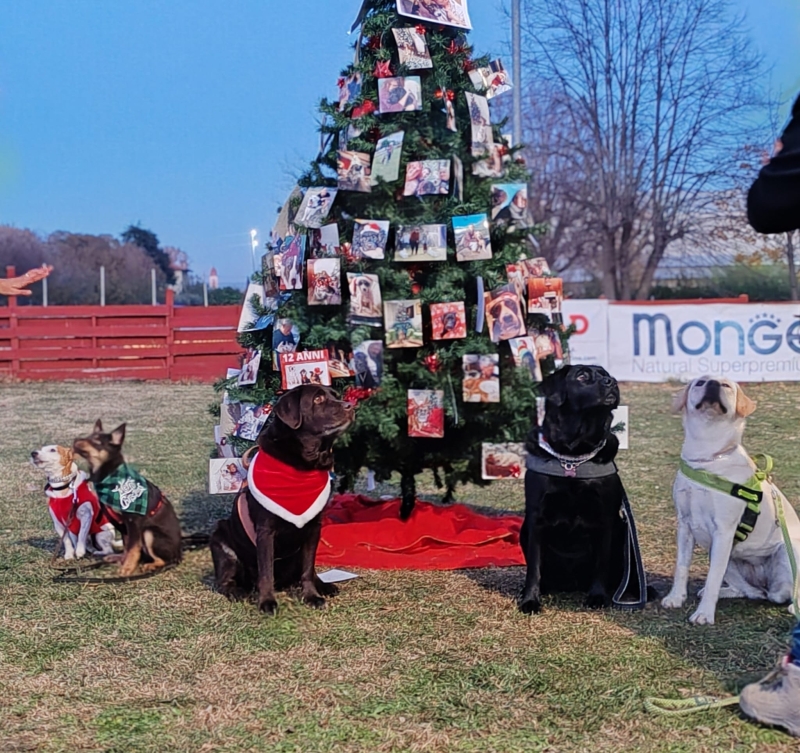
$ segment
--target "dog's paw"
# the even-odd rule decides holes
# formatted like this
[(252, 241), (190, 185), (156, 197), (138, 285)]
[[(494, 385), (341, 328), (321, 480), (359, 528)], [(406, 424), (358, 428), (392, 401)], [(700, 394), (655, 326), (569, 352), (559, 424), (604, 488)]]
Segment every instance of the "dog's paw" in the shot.
[(330, 597), (338, 595), (340, 591), (339, 587), (333, 583), (326, 583), (320, 580), (316, 585), (317, 589), (323, 596)]
[(278, 609), (278, 605), (277, 601), (273, 598), (267, 598), (259, 603), (258, 607), (261, 612), (267, 615), (273, 615), (277, 614)]
[(713, 625), (715, 621), (715, 617), (714, 612), (708, 612), (699, 607), (689, 618), (689, 623), (696, 625)]
[(66, 550), (64, 554), (64, 560), (71, 560), (75, 559), (75, 554), (74, 550)]
[(590, 609), (601, 609), (610, 606), (610, 598), (605, 592), (598, 592), (596, 593), (589, 593), (584, 602), (584, 606)]
[(539, 598), (534, 597), (518, 603), (518, 610), (524, 614), (540, 614), (542, 607), (541, 602)]
[(669, 609), (681, 608), (684, 604), (686, 599), (686, 596), (670, 592), (670, 593), (661, 600), (662, 607)]
[(321, 609), (325, 607), (326, 603), (326, 599), (321, 596), (317, 595), (308, 595), (303, 597), (303, 601), (306, 605), (316, 609)]
[(134, 564), (129, 564), (123, 563), (120, 568), (119, 573), (120, 577), (129, 577), (133, 575), (136, 571), (138, 563)]
[(75, 552), (75, 558), (77, 559), (81, 559), (86, 556), (86, 548), (81, 546), (77, 546)]
[(248, 598), (248, 593), (244, 589), (235, 586), (218, 591), (224, 596), (233, 603), (243, 601)]

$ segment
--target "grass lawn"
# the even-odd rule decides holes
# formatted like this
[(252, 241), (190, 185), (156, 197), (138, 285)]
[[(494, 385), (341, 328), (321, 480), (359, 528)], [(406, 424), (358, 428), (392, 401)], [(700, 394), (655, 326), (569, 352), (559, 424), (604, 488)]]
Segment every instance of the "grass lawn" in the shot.
[[(583, 611), (578, 595), (546, 599), (544, 614), (529, 618), (517, 613), (514, 600), (523, 580), (522, 568), (432, 573), (364, 571), (319, 613), (281, 594), (278, 618), (263, 618), (251, 604), (230, 604), (211, 590), (211, 558), (207, 549), (189, 552), (181, 566), (149, 580), (113, 586), (54, 585), (49, 562), (55, 541), (39, 476), (27, 462), (30, 451), (45, 443), (69, 443), (101, 416), (108, 427), (128, 421), (127, 455), (174, 500), (186, 531), (206, 531), (227, 510), (230, 498), (207, 495), (207, 459), (213, 447), (213, 422), (206, 409), (215, 396), (209, 387), (176, 384), (0, 384), (0, 512), (0, 751), (371, 751), (513, 752), (518, 751), (798, 751), (800, 740), (743, 721), (735, 707), (678, 718), (651, 717), (641, 709), (644, 695), (731, 694), (770, 669), (786, 646), (793, 620), (784, 608), (760, 602), (727, 601), (719, 605), (716, 627), (690, 627), (686, 620), (696, 602), (669, 614), (654, 604), (641, 613)], [(674, 518), (670, 490), (681, 443), (680, 421), (669, 413), (671, 385), (623, 385), (623, 401), (631, 406), (631, 450), (620, 454), (620, 467), (638, 522), (645, 563), (653, 583), (664, 593), (671, 577), (674, 552)], [(754, 385), (747, 391), (760, 403), (746, 433), (750, 451), (767, 451), (775, 457), (779, 484), (792, 502), (800, 499), (800, 460), (797, 455), (800, 385)], [(487, 489), (463, 488), (459, 501), (520, 511), (523, 503), (521, 482), (500, 482)], [(695, 557), (694, 592), (706, 571), (705, 558)]]

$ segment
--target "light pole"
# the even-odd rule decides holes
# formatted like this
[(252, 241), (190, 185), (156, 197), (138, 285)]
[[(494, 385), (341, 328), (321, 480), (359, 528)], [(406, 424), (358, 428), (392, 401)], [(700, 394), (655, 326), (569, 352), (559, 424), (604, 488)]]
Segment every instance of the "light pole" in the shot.
[(511, 0), (512, 6), (511, 18), (512, 30), (512, 53), (513, 57), (512, 66), (512, 80), (514, 85), (513, 94), (513, 139), (515, 148), (522, 144), (522, 109), (521, 105), (522, 95), (521, 56), (521, 0)]
[(250, 233), (251, 243), (251, 250), (253, 267), (254, 271), (257, 271), (256, 260), (256, 249), (258, 248), (257, 231), (256, 229), (251, 229)]

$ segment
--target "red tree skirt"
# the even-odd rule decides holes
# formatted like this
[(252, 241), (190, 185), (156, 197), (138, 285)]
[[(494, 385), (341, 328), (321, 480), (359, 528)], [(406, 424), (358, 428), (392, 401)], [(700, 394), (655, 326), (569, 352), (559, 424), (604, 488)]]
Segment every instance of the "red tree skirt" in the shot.
[(335, 496), (326, 509), (316, 561), (320, 565), (360, 567), (374, 569), (445, 570), (493, 566), (500, 567), (525, 564), (519, 544), (519, 534), (522, 518), (516, 515), (487, 516), (463, 505), (438, 506), (418, 500), (410, 518), (404, 522), (398, 518), (400, 500), (381, 501), (358, 495), (346, 494)]

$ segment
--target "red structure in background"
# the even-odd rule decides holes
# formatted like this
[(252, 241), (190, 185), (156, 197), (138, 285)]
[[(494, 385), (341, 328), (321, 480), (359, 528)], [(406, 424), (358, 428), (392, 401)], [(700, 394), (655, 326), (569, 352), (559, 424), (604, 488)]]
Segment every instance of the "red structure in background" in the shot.
[[(47, 380), (82, 379), (127, 379), (214, 382), (231, 366), (237, 365), (241, 347), (236, 341), (240, 306), (175, 307), (173, 291), (167, 289), (165, 305), (67, 306), (17, 306), (16, 297), (8, 297), (8, 307), (0, 307), (0, 375), (20, 379)], [(14, 276), (14, 268), (7, 268), (7, 276)]]

